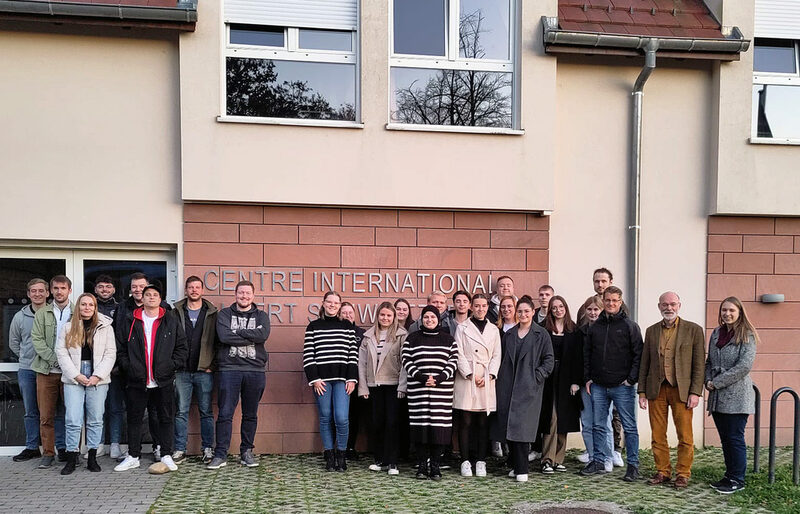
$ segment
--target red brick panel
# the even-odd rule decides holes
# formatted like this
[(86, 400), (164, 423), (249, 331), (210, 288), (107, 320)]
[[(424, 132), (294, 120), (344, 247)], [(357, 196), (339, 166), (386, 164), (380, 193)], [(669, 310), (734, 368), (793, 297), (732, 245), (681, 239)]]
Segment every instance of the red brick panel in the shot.
[(263, 208), (259, 206), (227, 205), (185, 204), (184, 209), (184, 222), (202, 222), (221, 223), (225, 222), (234, 223), (262, 223), (263, 219)]

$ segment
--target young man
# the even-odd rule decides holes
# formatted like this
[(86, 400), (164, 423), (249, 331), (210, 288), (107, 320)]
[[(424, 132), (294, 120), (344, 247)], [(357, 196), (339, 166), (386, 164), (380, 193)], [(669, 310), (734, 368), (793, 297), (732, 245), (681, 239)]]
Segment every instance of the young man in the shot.
[[(436, 307), (439, 312), (441, 327), (447, 332), (451, 334), (455, 334), (456, 325), (449, 314), (447, 306), (447, 297), (442, 291), (436, 291), (431, 292), (427, 298), (427, 303)], [(421, 323), (421, 319), (417, 319), (409, 328), (409, 334), (420, 330)]]
[(145, 410), (158, 413), (158, 436), (163, 452), (160, 462), (173, 472), (178, 469), (171, 456), (174, 431), (175, 373), (184, 366), (188, 355), (185, 333), (176, 316), (161, 307), (162, 297), (161, 291), (155, 285), (147, 285), (143, 292), (143, 306), (133, 310), (133, 321), (126, 336), (117, 349), (117, 360), (126, 379), (126, 397), (128, 426), (129, 454), (114, 470), (123, 471), (139, 467), (140, 463), (143, 415)]
[(615, 286), (608, 286), (603, 293), (604, 310), (596, 322), (590, 327), (584, 346), (584, 375), (586, 391), (592, 396), (594, 417), (593, 428), (594, 449), (593, 458), (581, 472), (584, 476), (606, 472), (604, 464), (610, 456), (604, 454), (604, 445), (597, 443), (607, 439), (607, 415), (611, 402), (618, 409), (624, 431), (628, 466), (624, 480), (632, 483), (639, 478), (639, 467), (638, 450), (639, 442), (635, 408), (636, 398), (635, 385), (639, 377), (639, 369), (643, 345), (640, 329), (621, 309), (623, 292)]
[[(12, 320), (9, 331), (9, 348), (17, 356), (19, 365), (18, 376), (18, 381), (24, 405), (24, 423), (26, 434), (26, 448), (12, 459), (19, 462), (41, 457), (40, 448), (39, 411), (37, 401), (36, 372), (30, 369), (36, 353), (32, 345), (31, 333), (36, 312), (46, 305), (46, 301), (48, 297), (48, 285), (46, 281), (40, 278), (34, 278), (27, 283), (27, 295), (31, 302), (15, 314)], [(64, 428), (63, 419), (60, 423), (56, 422), (56, 438), (64, 447)]]
[(213, 365), (216, 335), (217, 308), (210, 302), (202, 297), (204, 285), (198, 276), (191, 276), (185, 280), (185, 298), (175, 303), (174, 310), (186, 334), (188, 354), (182, 370), (176, 374), (177, 412), (175, 422), (175, 451), (172, 456), (175, 463), (179, 464), (185, 459), (186, 453), (188, 426), (188, 417), (193, 391), (196, 395), (201, 427), (202, 458), (204, 463), (209, 463), (213, 457), (214, 424), (212, 407), (213, 373)]
[(117, 302), (114, 296), (116, 290), (113, 284), (113, 279), (108, 275), (104, 274), (98, 276), (95, 281), (95, 287), (94, 291), (97, 301), (97, 306), (98, 312), (107, 316), (113, 320), (117, 306)]
[(694, 450), (692, 420), (693, 411), (702, 396), (705, 364), (704, 332), (701, 326), (678, 317), (681, 306), (680, 298), (675, 292), (666, 292), (659, 297), (658, 307), (663, 319), (647, 328), (638, 381), (639, 405), (641, 409), (648, 409), (652, 433), (652, 449), (657, 472), (648, 482), (651, 486), (666, 483), (672, 479), (667, 428), (668, 412), (671, 408), (678, 438), (678, 453), (674, 485), (676, 489), (687, 488), (691, 472)]
[(514, 294), (514, 283), (511, 277), (505, 275), (500, 277), (496, 281), (496, 290), (489, 303), (489, 308), (486, 317), (492, 324), (496, 323), (499, 317), (499, 307), (501, 299), (506, 296), (510, 296), (516, 298)]
[(233, 415), (241, 396), (242, 408), (241, 426), (240, 463), (244, 466), (257, 468), (258, 462), (253, 453), (255, 435), (257, 427), (258, 406), (266, 385), (265, 369), (268, 359), (265, 344), (270, 332), (269, 316), (254, 304), (254, 285), (249, 281), (240, 281), (235, 288), (236, 301), (229, 307), (223, 308), (217, 316), (217, 332), (220, 345), (217, 352), (218, 382), (218, 415), (216, 425), (216, 445), (213, 458), (208, 465), (208, 469), (218, 469), (226, 465), (231, 436)]
[(538, 289), (538, 297), (540, 305), (534, 313), (534, 322), (543, 327), (545, 325), (546, 317), (548, 312), (550, 299), (554, 296), (554, 290), (552, 286), (545, 284)]
[[(30, 368), (37, 373), (36, 380), (37, 401), (40, 415), (40, 432), (43, 454), (39, 467), (41, 469), (49, 468), (53, 464), (56, 447), (59, 453), (59, 461), (66, 461), (66, 453), (64, 435), (64, 412), (63, 389), (61, 378), (61, 371), (55, 351), (55, 343), (59, 334), (71, 317), (74, 307), (69, 298), (71, 291), (71, 280), (63, 275), (57, 275), (50, 280), (50, 292), (53, 297), (52, 304), (42, 306), (35, 314), (31, 332), (31, 339), (35, 354)], [(59, 439), (55, 438), (59, 433)]]

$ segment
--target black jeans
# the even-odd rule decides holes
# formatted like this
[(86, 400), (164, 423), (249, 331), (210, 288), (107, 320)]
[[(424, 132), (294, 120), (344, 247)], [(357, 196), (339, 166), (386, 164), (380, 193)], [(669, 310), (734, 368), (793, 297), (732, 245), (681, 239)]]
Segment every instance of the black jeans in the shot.
[(133, 457), (140, 457), (141, 453), (142, 428), (145, 409), (152, 413), (157, 413), (158, 422), (156, 426), (151, 426), (151, 430), (156, 429), (158, 442), (161, 446), (161, 455), (171, 455), (173, 448), (175, 406), (174, 401), (174, 384), (170, 382), (155, 388), (134, 387), (129, 385), (126, 390), (126, 396), (129, 454)]
[(509, 449), (509, 463), (517, 475), (524, 474), (528, 474), (529, 470), (528, 454), (529, 442), (517, 442), (508, 440), (507, 442)]
[(712, 414), (720, 439), (722, 447), (726, 470), (725, 476), (744, 485), (745, 478), (747, 453), (744, 436), (745, 428), (749, 414), (726, 414), (714, 412)]
[(396, 465), (398, 452), (398, 428), (400, 405), (397, 395), (397, 385), (383, 385), (369, 388), (369, 399), (372, 405), (371, 444), (375, 457), (375, 461), (384, 465)]
[(431, 463), (437, 464), (441, 462), (442, 455), (446, 446), (444, 445), (440, 445), (424, 443), (416, 443), (416, 450), (417, 460), (420, 464), (426, 461), (430, 458)]
[(216, 445), (213, 456), (226, 459), (231, 441), (233, 416), (240, 399), (242, 403), (240, 433), (241, 437), (240, 448), (240, 456), (247, 450), (254, 448), (254, 441), (258, 419), (258, 407), (266, 385), (266, 376), (264, 371), (246, 371), (229, 370), (217, 372), (218, 393), (217, 397), (218, 413), (216, 424)]
[(474, 464), (476, 461), (485, 461), (488, 453), (489, 436), (488, 434), (489, 428), (487, 412), (478, 412), (458, 410), (459, 416), (459, 424), (458, 435), (459, 449), (462, 460), (467, 460)]
[(347, 448), (355, 451), (359, 434), (361, 430), (365, 430), (371, 436), (370, 424), (371, 416), (371, 406), (372, 398), (364, 399), (360, 397), (354, 392), (351, 396), (349, 410), (349, 428)]

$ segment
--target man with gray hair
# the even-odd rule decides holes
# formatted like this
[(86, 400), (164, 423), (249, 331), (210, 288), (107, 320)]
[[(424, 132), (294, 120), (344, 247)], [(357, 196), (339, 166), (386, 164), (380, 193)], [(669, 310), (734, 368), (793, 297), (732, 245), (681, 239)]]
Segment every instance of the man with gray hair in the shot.
[(677, 293), (669, 291), (659, 296), (658, 307), (663, 319), (646, 329), (638, 382), (639, 403), (640, 409), (648, 409), (652, 433), (652, 449), (657, 473), (647, 482), (652, 485), (669, 483), (672, 478), (667, 430), (668, 412), (671, 408), (678, 438), (677, 463), (675, 467), (676, 475), (674, 487), (678, 489), (687, 487), (690, 476), (694, 450), (692, 424), (693, 409), (698, 405), (703, 389), (705, 352), (703, 328), (678, 316), (682, 304)]

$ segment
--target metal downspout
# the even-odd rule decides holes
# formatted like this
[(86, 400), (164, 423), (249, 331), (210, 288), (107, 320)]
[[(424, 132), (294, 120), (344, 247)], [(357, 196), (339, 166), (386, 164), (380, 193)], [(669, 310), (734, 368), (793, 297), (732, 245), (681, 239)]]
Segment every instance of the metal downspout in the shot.
[(631, 189), (628, 233), (629, 237), (628, 276), (628, 307), (633, 321), (638, 321), (639, 287), (639, 273), (641, 198), (641, 156), (642, 134), (642, 113), (643, 91), (644, 86), (656, 66), (656, 54), (659, 44), (658, 39), (649, 39), (645, 46), (645, 63), (634, 85), (632, 93), (633, 98), (632, 121), (631, 158), (631, 178), (630, 183)]

